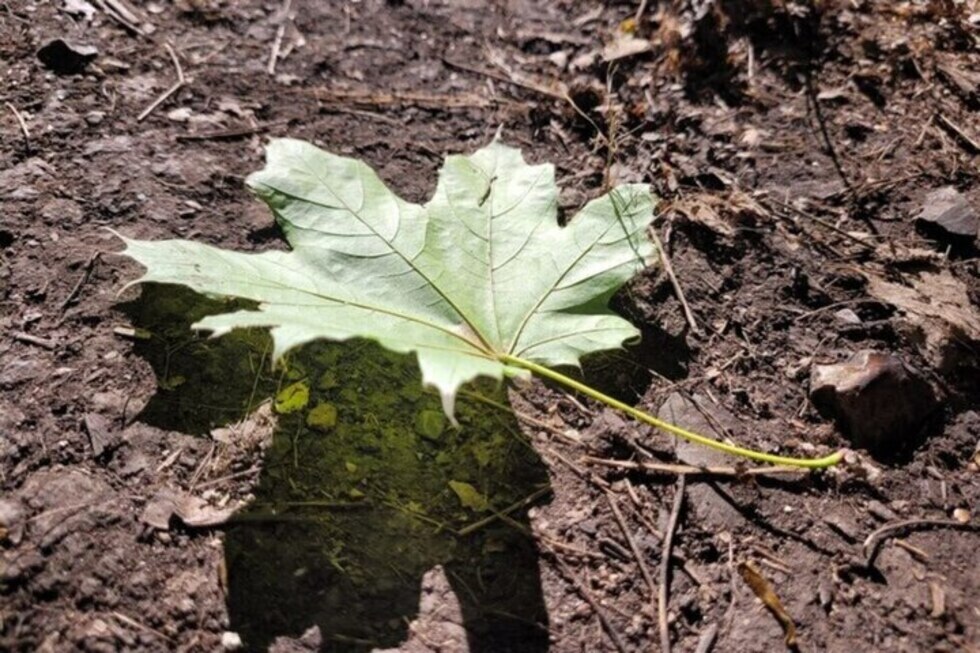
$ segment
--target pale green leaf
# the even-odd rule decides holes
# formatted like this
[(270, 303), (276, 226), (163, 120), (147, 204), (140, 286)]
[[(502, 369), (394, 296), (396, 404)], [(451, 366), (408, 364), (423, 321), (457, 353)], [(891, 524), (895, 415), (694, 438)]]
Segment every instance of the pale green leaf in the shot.
[(451, 480), (447, 483), (457, 496), (462, 506), (478, 512), (485, 511), (488, 507), (488, 500), (486, 496), (478, 491), (472, 484), (460, 481)]
[(478, 376), (498, 377), (518, 372), (500, 360), (507, 354), (547, 366), (576, 365), (583, 354), (617, 347), (639, 335), (635, 328), (606, 307), (611, 294), (652, 260), (654, 249), (644, 232), (652, 219), (653, 199), (645, 185), (623, 185), (589, 203), (563, 227), (559, 225), (553, 165), (527, 165), (519, 151), (495, 141), (471, 155), (446, 157), (434, 196), (425, 206), (406, 202), (391, 192), (365, 163), (331, 154), (299, 140), (279, 139), (269, 144), (266, 168), (248, 177), (248, 186), (270, 206), (292, 249), (288, 252), (240, 253), (180, 240), (150, 242), (126, 239), (125, 253), (148, 268), (141, 281), (182, 284), (205, 294), (255, 300), (258, 308), (206, 317), (194, 326), (220, 334), (241, 327), (271, 327), (277, 357), (292, 348), (316, 339), (370, 338), (397, 352), (416, 353), (425, 383), (439, 389), (449, 415), (458, 386)]

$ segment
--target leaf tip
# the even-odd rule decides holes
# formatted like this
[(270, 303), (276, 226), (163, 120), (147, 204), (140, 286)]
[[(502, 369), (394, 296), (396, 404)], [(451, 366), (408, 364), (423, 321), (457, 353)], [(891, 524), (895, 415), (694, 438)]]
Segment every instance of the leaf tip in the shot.
[(456, 390), (446, 390), (439, 388), (438, 390), (443, 411), (454, 428), (459, 428), (459, 423), (455, 417), (455, 412)]

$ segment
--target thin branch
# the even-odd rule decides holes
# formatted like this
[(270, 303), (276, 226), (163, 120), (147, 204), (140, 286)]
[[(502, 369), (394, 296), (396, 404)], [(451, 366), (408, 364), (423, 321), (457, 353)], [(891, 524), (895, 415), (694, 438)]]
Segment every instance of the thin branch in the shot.
[(651, 600), (657, 593), (657, 587), (644, 560), (641, 552), (612, 494), (607, 489), (604, 493), (622, 533), (626, 540), (640, 570), (642, 576), (649, 589)]
[(513, 512), (529, 505), (541, 497), (551, 492), (551, 488), (547, 486), (535, 491), (529, 495), (506, 507), (500, 511), (495, 511), (489, 516), (471, 524), (457, 531), (457, 535), (461, 537), (469, 535), (481, 529), (499, 519), (501, 519)]
[(288, 16), (291, 6), (291, 0), (285, 0), (282, 8), (279, 23), (273, 43), (267, 67), (267, 74), (274, 75), (276, 71), (276, 67), (280, 54), (282, 43), (285, 33)]
[(589, 456), (583, 456), (580, 460), (585, 463), (622, 469), (637, 470), (678, 475), (743, 477), (748, 476), (772, 476), (790, 474), (798, 474), (805, 471), (797, 467), (780, 467), (776, 466), (745, 468), (722, 466), (709, 466), (701, 467), (689, 465), (606, 459)]
[(656, 227), (651, 226), (649, 231), (657, 249), (661, 262), (671, 284), (678, 299), (681, 304), (684, 315), (692, 333), (696, 336), (701, 336), (701, 331), (698, 326), (692, 311), (687, 301), (682, 288), (676, 276), (669, 257), (657, 232)]
[(855, 190), (843, 168), (827, 128), (826, 123), (813, 83), (812, 72), (808, 67), (805, 73), (805, 81), (807, 93), (807, 97), (813, 106), (814, 112), (826, 149), (835, 169), (848, 192), (853, 198), (857, 197)]
[(579, 580), (568, 566), (547, 544), (542, 542), (545, 547), (551, 550), (552, 556), (562, 574), (573, 586), (577, 592), (590, 606), (618, 652), (628, 653), (621, 637), (596, 600), (591, 594), (583, 583)]
[(938, 528), (946, 528), (958, 530), (980, 531), (980, 523), (940, 519), (912, 519), (886, 525), (871, 533), (864, 542), (863, 549), (866, 556), (866, 567), (872, 568), (883, 543), (888, 538), (911, 531)]
[(679, 475), (676, 487), (674, 501), (665, 536), (660, 574), (660, 583), (658, 601), (658, 619), (661, 647), (661, 653), (670, 653), (671, 645), (667, 617), (667, 611), (669, 599), (670, 564), (674, 538), (683, 505), (686, 481), (686, 475)]
[(155, 110), (165, 101), (184, 86), (186, 82), (182, 68), (177, 55), (173, 48), (168, 42), (164, 44), (168, 52), (174, 65), (177, 76), (177, 81), (146, 108), (137, 118), (137, 122), (141, 122)]
[(25, 150), (26, 154), (30, 154), (31, 150), (30, 134), (26, 124), (22, 116), (15, 106), (11, 102), (6, 102), (5, 105), (7, 108), (13, 115), (18, 124), (23, 137)]

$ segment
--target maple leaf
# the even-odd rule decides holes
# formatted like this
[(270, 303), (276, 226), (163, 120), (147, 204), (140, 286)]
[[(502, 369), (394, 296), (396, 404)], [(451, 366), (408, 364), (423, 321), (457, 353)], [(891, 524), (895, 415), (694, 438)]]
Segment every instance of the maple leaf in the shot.
[(205, 294), (257, 301), (258, 308), (208, 316), (193, 326), (219, 334), (242, 327), (271, 327), (276, 357), (293, 348), (316, 339), (370, 338), (397, 352), (416, 353), (425, 383), (438, 389), (450, 417), (457, 388), (478, 376), (499, 378), (522, 371), (513, 362), (526, 361), (545, 366), (577, 365), (584, 354), (618, 347), (639, 335), (635, 327), (609, 310), (607, 301), (618, 288), (652, 261), (655, 251), (645, 232), (653, 217), (653, 199), (645, 184), (622, 185), (588, 204), (564, 226), (559, 225), (553, 165), (528, 165), (519, 151), (496, 141), (470, 155), (447, 156), (433, 198), (424, 205), (408, 203), (389, 190), (370, 167), (358, 160), (334, 155), (301, 140), (277, 139), (267, 147), (267, 166), (249, 177), (246, 184), (271, 208), (292, 250), (242, 254), (184, 240), (146, 241), (126, 239), (125, 253), (147, 268), (138, 281), (180, 284)]

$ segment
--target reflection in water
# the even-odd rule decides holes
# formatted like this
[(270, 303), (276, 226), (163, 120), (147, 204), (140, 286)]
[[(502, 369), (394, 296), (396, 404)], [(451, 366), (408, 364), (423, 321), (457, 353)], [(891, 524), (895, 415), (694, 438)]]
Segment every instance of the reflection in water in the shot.
[(216, 340), (204, 340), (189, 333), (189, 323), (227, 306), (173, 287), (149, 285), (127, 309), (135, 325), (154, 335), (138, 348), (156, 371), (161, 387), (140, 418), (164, 428), (202, 434), (217, 426), (236, 421), (264, 400), (276, 397), (282, 413), (253, 502), (227, 528), (226, 549), (232, 629), (240, 633), (250, 650), (263, 650), (278, 635), (298, 635), (312, 624), (319, 625), (328, 651), (360, 651), (395, 646), (407, 638), (407, 623), (417, 615), (421, 575), (437, 564), (442, 564), (462, 606), (472, 652), (486, 653), (547, 651), (548, 637), (535, 551), (523, 510), (460, 536), (457, 531), (531, 495), (547, 496), (546, 470), (520, 432), (512, 413), (480, 400), (478, 396), (506, 405), (504, 391), (492, 385), (479, 386), (458, 400), (456, 429), (445, 420), (436, 397), (423, 390), (414, 358), (393, 354), (363, 340), (344, 344), (316, 343), (290, 354), (286, 364), (272, 371), (267, 360), (269, 337), (260, 331), (241, 331)]

